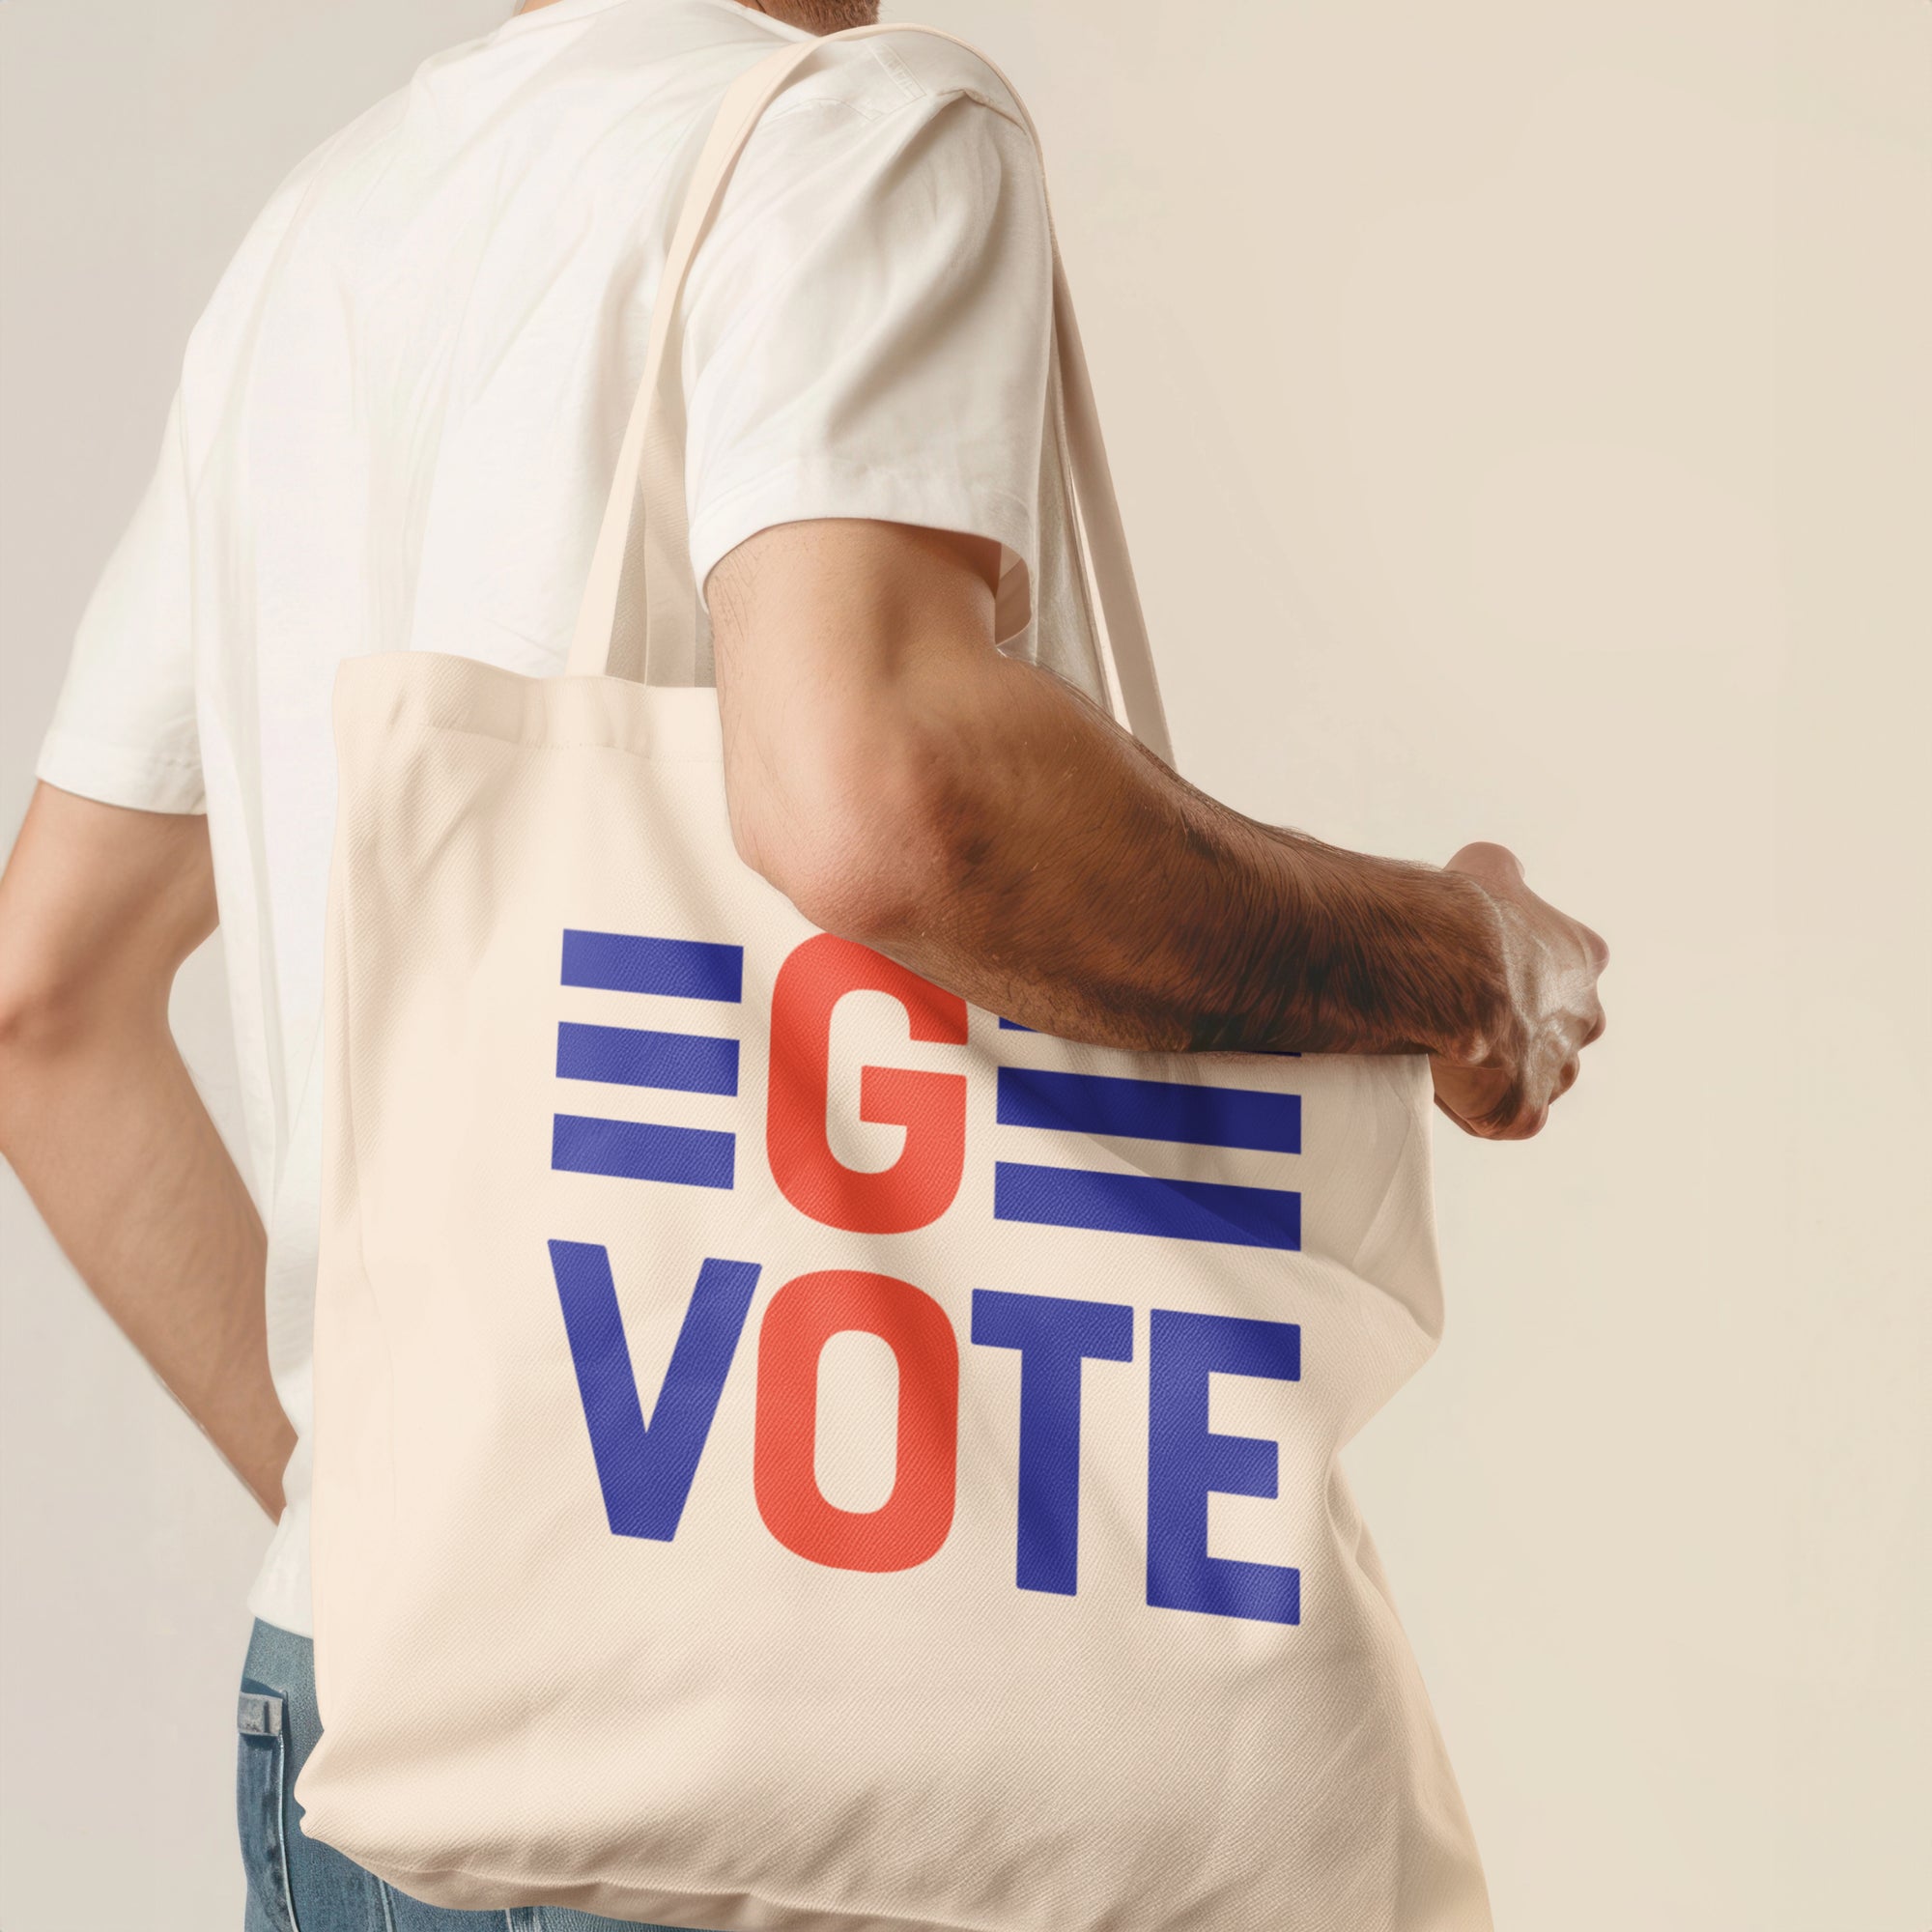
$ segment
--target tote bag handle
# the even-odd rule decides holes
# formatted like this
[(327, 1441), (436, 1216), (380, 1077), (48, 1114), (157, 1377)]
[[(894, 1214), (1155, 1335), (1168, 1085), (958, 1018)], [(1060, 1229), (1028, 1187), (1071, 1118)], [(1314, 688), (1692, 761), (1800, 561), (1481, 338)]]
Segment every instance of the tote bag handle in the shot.
[[(734, 165), (766, 107), (823, 45), (880, 34), (913, 32), (967, 44), (931, 29), (895, 23), (862, 27), (783, 47), (747, 71), (726, 91), (698, 158), (670, 243), (654, 307), (643, 374), (623, 440), (570, 650), (567, 671), (574, 675), (631, 675), (647, 684), (682, 685), (696, 680), (697, 598), (690, 561), (684, 466), (686, 419), (682, 384), (682, 298), (693, 260), (716, 214)], [(1074, 514), (1077, 565), (1090, 574), (1111, 706), (1138, 741), (1171, 763), (1172, 753), (1144, 621), (1072, 303), (1049, 208), (1057, 395)], [(631, 661), (613, 652), (619, 629), (642, 647)], [(641, 529), (634, 529), (639, 497), (642, 500)]]

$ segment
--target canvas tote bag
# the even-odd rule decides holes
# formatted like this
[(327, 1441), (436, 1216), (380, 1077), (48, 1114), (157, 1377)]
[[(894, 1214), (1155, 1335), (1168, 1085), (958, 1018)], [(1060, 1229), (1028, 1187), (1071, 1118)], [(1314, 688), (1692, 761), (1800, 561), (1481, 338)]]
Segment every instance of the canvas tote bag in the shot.
[[(815, 930), (732, 849), (715, 691), (692, 687), (696, 604), (685, 539), (678, 302), (687, 268), (755, 117), (815, 51), (796, 43), (731, 87), (697, 167), (657, 298), (647, 369), (618, 464), (567, 675), (537, 680), (448, 655), (377, 654), (344, 664), (336, 692), (340, 797), (330, 895), (313, 1550), (322, 1740), (296, 1787), (306, 1830), (424, 1901), (459, 1908), (552, 1903), (634, 1920), (734, 1932), (1479, 1932), (1491, 1922), (1463, 1804), (1337, 1451), (1430, 1353), (1439, 1330), (1424, 1061), (1099, 1051), (1015, 1028), (857, 944)], [(1158, 698), (1065, 281), (1055, 261), (1055, 352), (1063, 436), (1122, 719), (1164, 752)]]

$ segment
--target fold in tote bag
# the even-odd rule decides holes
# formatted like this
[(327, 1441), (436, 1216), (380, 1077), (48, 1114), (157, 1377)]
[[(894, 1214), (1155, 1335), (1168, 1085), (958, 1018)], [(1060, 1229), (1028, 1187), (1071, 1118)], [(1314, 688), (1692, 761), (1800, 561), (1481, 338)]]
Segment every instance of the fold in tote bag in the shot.
[[(683, 206), (566, 675), (537, 680), (447, 655), (376, 654), (343, 665), (335, 701), (341, 787), (330, 896), (313, 1544), (322, 1740), (296, 1787), (306, 1830), (421, 1900), (451, 1907), (571, 1906), (618, 1918), (733, 1932), (1463, 1932), (1491, 1922), (1463, 1808), (1371, 1543), (1337, 1463), (1338, 1449), (1429, 1354), (1440, 1330), (1423, 1060), (1100, 1051), (1015, 1028), (860, 945), (814, 929), (733, 852), (715, 692), (693, 687), (696, 606), (684, 522), (677, 309), (686, 271), (750, 128), (820, 43), (790, 43), (729, 90)], [(1056, 260), (1055, 394), (1118, 711), (1164, 753), (1157, 694), (1065, 283)]]

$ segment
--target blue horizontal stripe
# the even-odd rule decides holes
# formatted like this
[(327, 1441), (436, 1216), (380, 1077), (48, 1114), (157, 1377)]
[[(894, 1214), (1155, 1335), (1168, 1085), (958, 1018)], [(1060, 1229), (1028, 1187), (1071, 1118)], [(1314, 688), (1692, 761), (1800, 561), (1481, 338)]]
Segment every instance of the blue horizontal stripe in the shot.
[(559, 1114), (554, 1117), (552, 1165), (554, 1170), (730, 1190), (734, 1182), (735, 1137), (732, 1133)]
[(556, 1073), (561, 1078), (733, 1096), (738, 1093), (739, 1043), (737, 1039), (564, 1022), (558, 1027)]
[(1300, 1196), (1296, 1192), (1001, 1161), (996, 1167), (995, 1216), (1002, 1220), (1282, 1250), (1298, 1250), (1300, 1243)]
[(1297, 1095), (1180, 1083), (1080, 1074), (1008, 1066), (999, 1069), (997, 1121), (1004, 1125), (1051, 1128), (1159, 1141), (1288, 1153), (1300, 1152), (1300, 1101)]
[(1001, 1030), (1020, 1032), (1031, 1032), (1036, 1031), (1002, 1016), (999, 1021), (999, 1026)]
[(563, 936), (561, 983), (571, 986), (731, 1003), (742, 1001), (743, 950), (740, 946), (645, 936), (565, 929)]

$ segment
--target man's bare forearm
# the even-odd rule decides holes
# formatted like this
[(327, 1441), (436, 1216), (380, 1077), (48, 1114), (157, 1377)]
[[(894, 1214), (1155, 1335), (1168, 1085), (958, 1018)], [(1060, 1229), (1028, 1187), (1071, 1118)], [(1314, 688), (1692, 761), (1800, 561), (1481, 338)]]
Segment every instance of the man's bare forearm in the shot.
[(7, 1092), (0, 1115), (5, 1152), (62, 1247), (102, 1306), (270, 1515), (280, 1514), (282, 1472), (294, 1440), (269, 1377), (263, 1293), (265, 1242), (260, 1217), (164, 1026), (89, 1035), (67, 1051), (15, 1048), (7, 1057)]
[(1248, 819), (1189, 786), (1061, 680), (1025, 663), (986, 654), (976, 671), (952, 664), (906, 670), (890, 719), (867, 743), (850, 789), (871, 796), (877, 835), (864, 863), (810, 867), (821, 902), (808, 909), (982, 1006), (1059, 1037), (1139, 1049), (1473, 1053), (1505, 1020), (1509, 996), (1494, 906), (1474, 881), (1438, 868), (1360, 855)]
[(282, 1472), (295, 1438), (272, 1389), (266, 1348), (264, 1231), (250, 1197), (182, 1061), (168, 1027), (168, 993), (179, 965), (214, 927), (215, 908), (206, 825), (199, 817), (129, 810), (80, 798), (40, 785), (0, 885), (0, 1148), (93, 1293), (266, 1509), (279, 1514)]
[(992, 649), (1000, 550), (991, 540), (859, 520), (830, 520), (768, 528), (728, 554), (708, 579), (732, 826), (741, 855), (821, 926), (868, 943), (985, 1009), (1065, 1037), (1135, 1049), (1431, 1053), (1436, 1103), (1469, 1132), (1501, 1139), (1536, 1133), (1604, 1023), (1595, 984), (1607, 953), (1599, 936), (1530, 893), (1514, 857), (1496, 845), (1465, 844), (1442, 869), (1355, 854), (1248, 819), (1190, 787), (1060, 679)]

